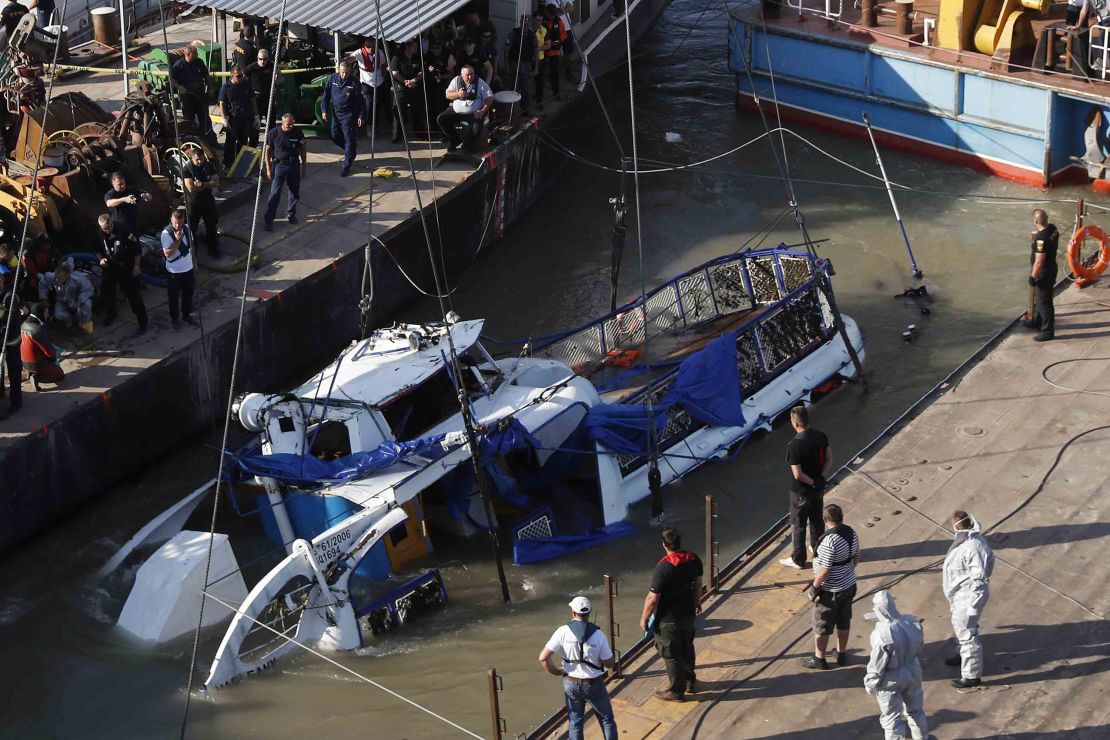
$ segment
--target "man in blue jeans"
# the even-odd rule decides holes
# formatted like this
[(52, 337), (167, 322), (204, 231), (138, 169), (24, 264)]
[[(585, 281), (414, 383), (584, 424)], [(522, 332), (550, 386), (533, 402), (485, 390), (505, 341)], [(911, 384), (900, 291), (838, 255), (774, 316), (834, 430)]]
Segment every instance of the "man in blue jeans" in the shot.
[[(572, 620), (555, 631), (539, 655), (539, 661), (547, 672), (563, 678), (564, 695), (568, 710), (569, 740), (582, 740), (587, 702), (593, 708), (602, 728), (604, 740), (617, 740), (618, 734), (609, 696), (605, 684), (605, 668), (613, 666), (614, 656), (604, 632), (589, 620), (591, 605), (586, 596), (577, 596), (569, 604), (572, 614)], [(556, 668), (549, 659), (553, 655), (561, 656), (561, 668)]]
[(287, 185), (289, 191), (287, 210), (288, 223), (297, 224), (296, 209), (299, 200), (300, 182), (307, 164), (307, 154), (303, 132), (295, 127), (293, 114), (287, 112), (282, 116), (280, 125), (271, 128), (266, 137), (264, 156), (267, 177), (271, 180), (271, 187), (264, 219), (264, 228), (270, 232), (282, 193)]

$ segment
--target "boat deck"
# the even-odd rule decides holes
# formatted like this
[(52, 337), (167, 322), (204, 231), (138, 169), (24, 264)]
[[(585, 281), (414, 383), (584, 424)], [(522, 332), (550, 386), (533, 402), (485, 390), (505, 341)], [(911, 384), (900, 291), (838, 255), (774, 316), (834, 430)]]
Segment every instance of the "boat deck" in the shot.
[[(1022, 329), (1009, 332), (973, 366), (944, 385), (916, 413), (843, 471), (827, 498), (842, 505), (861, 537), (860, 594), (851, 634), (852, 665), (819, 673), (799, 667), (797, 660), (811, 651), (810, 606), (801, 590), (810, 576), (778, 565), (788, 546), (780, 537), (722, 586), (722, 594), (708, 601), (697, 631), (698, 677), (704, 689), (685, 704), (663, 703), (651, 695), (665, 685), (663, 666), (652, 648), (627, 663), (623, 677), (610, 683), (622, 738), (881, 738), (876, 701), (862, 690), (871, 624), (861, 618), (875, 589), (891, 588), (902, 611), (925, 619), (925, 705), (935, 738), (1105, 738), (1110, 717), (1104, 672), (1110, 667), (1110, 576), (1102, 563), (1110, 530), (1110, 429), (1094, 430), (1110, 421), (1110, 377), (1105, 348), (1110, 331), (1110, 287), (1105, 282), (1082, 291), (1072, 288), (1057, 298), (1057, 342), (1036, 345)], [(956, 508), (965, 508), (979, 517), (997, 556), (990, 601), (982, 621), (986, 669), (983, 688), (962, 693), (948, 684), (958, 674), (943, 664), (951, 632), (938, 569), (952, 537), (940, 526)], [(1053, 388), (1042, 379), (1042, 369), (1060, 361), (1046, 373), (1054, 383), (1100, 396)], [(590, 718), (587, 737), (600, 737), (597, 722)]]
[[(778, 17), (764, 17), (768, 30), (807, 35), (835, 42), (861, 43), (903, 52), (930, 61), (975, 69), (1059, 90), (1097, 97), (1110, 96), (1110, 78), (1105, 81), (1093, 76), (1090, 80), (1066, 74), (1061, 63), (1057, 68), (1058, 72), (1045, 72), (1029, 69), (1032, 65), (1033, 49), (1016, 54), (1008, 71), (997, 63), (993, 64), (990, 56), (976, 52), (960, 52), (924, 45), (923, 17), (938, 18), (940, 0), (916, 0), (913, 7), (917, 15), (909, 35), (897, 34), (893, 2), (877, 2), (876, 27), (868, 28), (861, 25), (861, 12), (851, 0), (830, 0), (832, 11), (842, 8), (840, 18), (830, 21), (810, 11), (824, 12), (825, 4), (819, 0), (800, 0), (807, 11), (800, 18), (796, 5), (788, 7), (785, 1), (780, 3)], [(1028, 11), (1035, 37), (1039, 38), (1042, 29), (1047, 25), (1064, 22), (1066, 3), (1055, 3), (1042, 18)], [(734, 11), (735, 17), (758, 26), (761, 22), (761, 4), (753, 1)], [(932, 32), (935, 44), (936, 32), (935, 27)]]

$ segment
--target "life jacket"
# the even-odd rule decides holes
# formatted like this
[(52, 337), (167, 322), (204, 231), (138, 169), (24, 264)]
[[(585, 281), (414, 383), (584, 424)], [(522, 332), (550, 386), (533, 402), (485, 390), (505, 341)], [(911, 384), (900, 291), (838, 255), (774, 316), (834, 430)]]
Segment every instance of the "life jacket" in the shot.
[(557, 57), (562, 55), (562, 44), (565, 43), (568, 37), (566, 29), (561, 19), (557, 17), (552, 19), (544, 19), (543, 24), (547, 30), (546, 41), (551, 43), (551, 47), (543, 53), (547, 57)]
[(818, 539), (814, 548), (815, 552), (825, 538), (830, 536), (835, 533), (841, 536), (848, 544), (849, 555), (846, 559), (833, 561), (830, 566), (843, 566), (852, 562), (855, 556), (851, 556), (852, 545), (858, 542), (858, 537), (854, 530), (847, 525), (841, 523), (825, 531)]
[(584, 659), (584, 646), (591, 636), (600, 629), (597, 625), (591, 622), (580, 620), (571, 620), (567, 625), (579, 645), (578, 652), (579, 658), (573, 660), (570, 656), (564, 657), (564, 662), (571, 664), (581, 664), (600, 671), (604, 671), (603, 667)]

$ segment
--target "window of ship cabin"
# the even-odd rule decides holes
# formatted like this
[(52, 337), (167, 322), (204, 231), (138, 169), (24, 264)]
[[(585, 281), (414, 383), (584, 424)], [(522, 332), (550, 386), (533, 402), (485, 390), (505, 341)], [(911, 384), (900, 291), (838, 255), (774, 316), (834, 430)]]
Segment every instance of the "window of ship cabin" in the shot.
[(344, 422), (336, 420), (325, 420), (315, 429), (309, 430), (309, 437), (312, 441), (311, 455), (325, 461), (332, 461), (351, 454), (352, 450), (349, 429)]
[(454, 387), (445, 369), (440, 369), (424, 382), (410, 389), (380, 409), (397, 440), (409, 440), (417, 437), (424, 431), (459, 412), (459, 405)]

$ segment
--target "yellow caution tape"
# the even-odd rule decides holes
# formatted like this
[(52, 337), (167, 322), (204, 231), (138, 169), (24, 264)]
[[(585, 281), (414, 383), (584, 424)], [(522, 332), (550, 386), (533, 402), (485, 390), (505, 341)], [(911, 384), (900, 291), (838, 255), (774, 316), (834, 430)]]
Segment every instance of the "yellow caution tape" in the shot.
[(384, 179), (389, 179), (396, 176), (396, 172), (390, 167), (383, 167), (376, 168), (373, 172), (373, 176), (380, 177)]
[[(122, 75), (125, 70), (119, 69), (76, 65), (56, 64), (54, 70), (73, 71), (78, 71), (94, 73)], [(168, 71), (132, 67), (126, 70), (127, 75), (146, 75), (168, 77)], [(334, 67), (316, 67), (312, 68), (281, 69), (281, 75), (328, 71), (334, 71)], [(209, 74), (214, 77), (229, 77), (231, 72), (213, 72)]]

